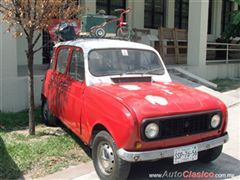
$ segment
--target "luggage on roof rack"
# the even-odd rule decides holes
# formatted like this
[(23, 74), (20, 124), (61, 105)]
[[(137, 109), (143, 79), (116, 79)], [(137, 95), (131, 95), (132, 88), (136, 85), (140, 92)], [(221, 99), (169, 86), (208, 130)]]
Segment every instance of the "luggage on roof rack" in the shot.
[(55, 32), (57, 36), (59, 41), (66, 41), (73, 40), (77, 38), (77, 36), (74, 29), (74, 26), (70, 25), (72, 24), (66, 23), (60, 23), (59, 26), (58, 30)]
[(78, 19), (52, 19), (52, 23), (51, 24), (48, 28), (48, 31), (50, 35), (51, 39), (51, 41), (55, 43), (59, 41), (67, 41), (76, 39), (80, 34), (80, 20)]
[[(89, 35), (90, 33), (91, 28), (97, 25), (99, 25), (109, 21), (118, 17), (110, 15), (103, 15), (95, 14), (97, 15), (89, 14), (88, 15), (82, 16), (81, 21), (81, 35)], [(112, 37), (116, 36), (117, 26), (117, 21), (116, 21), (108, 24), (104, 27), (106, 32), (106, 37)]]

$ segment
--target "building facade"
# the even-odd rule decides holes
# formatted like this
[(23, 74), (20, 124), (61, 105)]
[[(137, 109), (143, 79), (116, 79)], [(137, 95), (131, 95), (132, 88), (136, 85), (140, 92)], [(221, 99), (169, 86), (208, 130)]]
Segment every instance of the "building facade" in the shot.
[[(213, 50), (215, 59), (211, 59), (213, 48), (208, 48), (213, 46), (217, 47), (215, 43), (217, 38), (219, 38), (229, 20), (229, 13), (234, 10), (238, 10), (238, 5), (231, 0), (79, 0), (80, 5), (85, 8), (85, 14), (94, 14), (101, 9), (105, 10), (107, 14), (114, 14), (114, 9), (121, 8), (130, 8), (131, 12), (127, 14), (126, 18), (131, 28), (145, 29), (149, 29), (152, 35), (159, 38), (159, 33), (158, 28), (160, 27), (187, 29), (187, 44), (186, 63), (179, 65), (175, 65), (181, 67), (201, 77), (209, 80), (219, 78), (236, 78), (240, 77), (240, 57), (235, 57), (234, 61), (229, 60), (230, 51), (227, 51), (221, 60), (216, 59), (217, 51)], [(12, 38), (10, 33), (5, 33), (6, 28), (4, 24), (0, 24), (0, 111), (19, 111), (27, 108), (27, 84), (26, 57), (24, 53), (26, 46), (26, 41), (24, 37), (17, 39)], [(47, 67), (49, 60), (49, 53), (51, 46), (38, 52), (35, 57), (35, 97), (36, 105), (40, 105), (41, 81), (43, 74)], [(43, 33), (43, 39), (39, 42), (39, 46), (48, 41), (49, 37), (47, 33)], [(231, 45), (219, 44), (229, 49)]]

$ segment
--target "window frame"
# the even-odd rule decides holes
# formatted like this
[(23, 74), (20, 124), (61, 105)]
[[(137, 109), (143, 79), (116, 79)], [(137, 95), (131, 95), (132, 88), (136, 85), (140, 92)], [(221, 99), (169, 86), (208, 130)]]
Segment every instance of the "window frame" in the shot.
[[(69, 62), (70, 55), (71, 51), (71, 47), (70, 46), (62, 45), (58, 47), (57, 47), (55, 59), (54, 71), (59, 74), (64, 74), (62, 75), (66, 74)], [(63, 49), (69, 49), (68, 52), (67, 64), (65, 70), (65, 71), (66, 72), (62, 73), (57, 70), (58, 60), (60, 50), (62, 50)]]
[[(84, 82), (86, 80), (85, 75), (85, 61), (83, 51), (83, 49), (79, 47), (71, 47), (70, 57), (69, 58), (68, 62), (67, 71), (66, 73), (69, 78), (76, 81)], [(70, 75), (70, 68), (72, 60), (72, 56), (74, 51), (79, 52), (82, 54), (84, 63), (84, 78), (83, 80), (74, 78), (74, 77)]]
[[(150, 0), (152, 1), (151, 6), (151, 10), (146, 10), (145, 6), (145, 0), (144, 3), (144, 28), (157, 29), (159, 28), (159, 26), (165, 27), (166, 19), (165, 21), (166, 15), (166, 0), (161, 0), (163, 5), (162, 9), (159, 10), (161, 11), (156, 11), (155, 6), (156, 1), (154, 0)], [(155, 25), (155, 16), (156, 12), (160, 17), (161, 20), (161, 17), (163, 21), (161, 23), (157, 28)], [(146, 25), (145, 24), (145, 16), (146, 12), (150, 13), (150, 17), (151, 23), (150, 21), (150, 26)]]
[[(188, 22), (189, 18), (189, 0), (188, 1), (188, 2), (183, 2), (183, 0), (175, 0), (174, 17), (174, 26), (180, 29), (183, 29), (183, 19), (185, 19), (186, 20), (187, 18), (187, 22)], [(187, 16), (183, 14), (183, 7), (184, 3), (186, 5), (188, 5), (188, 12)], [(176, 3), (179, 2), (179, 13), (176, 13), (176, 7), (177, 9)], [(178, 23), (176, 23), (176, 19), (178, 19)], [(187, 25), (186, 29), (188, 29), (188, 23), (187, 23)]]

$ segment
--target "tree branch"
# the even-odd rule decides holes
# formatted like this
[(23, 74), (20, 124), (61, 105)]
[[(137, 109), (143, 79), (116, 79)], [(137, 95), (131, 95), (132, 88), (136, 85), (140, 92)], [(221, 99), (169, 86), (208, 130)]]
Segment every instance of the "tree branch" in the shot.
[(41, 36), (41, 34), (40, 32), (36, 38), (33, 43), (33, 47), (35, 47), (36, 43), (37, 43)]
[(48, 41), (50, 42), (46, 43), (42, 46), (33, 51), (34, 54), (42, 49), (48, 45), (52, 43), (52, 41)]
[(14, 18), (13, 16), (13, 20), (14, 20), (19, 23), (19, 24), (23, 30), (26, 36), (27, 36), (28, 38), (29, 34), (24, 26), (22, 22), (21, 17), (18, 17), (19, 14), (20, 16), (19, 8), (21, 7), (18, 7), (17, 3), (16, 5), (17, 0), (16, 2), (13, 0), (11, 0), (12, 4), (13, 4), (13, 8), (14, 8), (16, 13), (15, 16)]
[(49, 0), (47, 0), (46, 3), (46, 4), (45, 8), (44, 8), (42, 13), (40, 17), (39, 19), (38, 17), (38, 21), (41, 22), (42, 22), (45, 15), (46, 14), (50, 14), (48, 13), (49, 9), (49, 3), (50, 5)]
[[(3, 15), (4, 13), (4, 11), (9, 11), (12, 10), (6, 7), (2, 4), (0, 2), (0, 11)], [(2, 7), (3, 10), (1, 10)]]

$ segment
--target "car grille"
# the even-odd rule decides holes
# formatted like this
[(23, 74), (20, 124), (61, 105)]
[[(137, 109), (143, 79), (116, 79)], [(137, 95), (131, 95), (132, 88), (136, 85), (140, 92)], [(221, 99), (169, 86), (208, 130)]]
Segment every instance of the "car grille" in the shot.
[(142, 130), (142, 136), (144, 140), (150, 140), (145, 137), (144, 132), (145, 127), (150, 123), (153, 122), (157, 123), (159, 126), (160, 133), (159, 134), (155, 139), (150, 139), (153, 140), (160, 139), (164, 139), (183, 136), (195, 134), (208, 131), (215, 130), (217, 130), (212, 128), (211, 127), (210, 122), (213, 115), (217, 113), (221, 115), (221, 111), (210, 111), (212, 112), (198, 113), (191, 114), (172, 116), (157, 118), (155, 118), (145, 119), (143, 123)]

